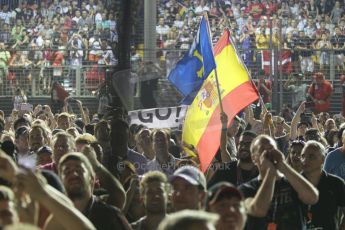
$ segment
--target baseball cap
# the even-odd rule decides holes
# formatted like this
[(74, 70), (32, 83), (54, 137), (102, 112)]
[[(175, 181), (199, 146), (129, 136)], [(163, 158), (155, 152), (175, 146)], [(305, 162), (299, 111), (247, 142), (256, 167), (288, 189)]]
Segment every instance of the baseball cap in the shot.
[(25, 126), (22, 126), (18, 128), (15, 132), (15, 139), (17, 139), (21, 136), (26, 134), (27, 136), (29, 133), (29, 128)]
[(201, 186), (205, 192), (207, 187), (206, 180), (206, 179), (203, 173), (197, 168), (193, 166), (187, 165), (185, 165), (175, 171), (173, 175), (169, 178), (169, 181), (172, 182), (177, 178), (181, 178), (185, 180), (189, 183), (196, 186)]
[(207, 197), (207, 201), (206, 206), (210, 205), (208, 204), (213, 204), (218, 201), (219, 201), (224, 198), (229, 198), (236, 197), (243, 201), (244, 197), (241, 191), (238, 189), (232, 184), (228, 182), (219, 182), (211, 187), (208, 191)]
[(37, 154), (47, 154), (52, 155), (53, 153), (52, 149), (50, 148), (52, 147), (46, 146), (42, 146), (42, 147), (38, 149)]

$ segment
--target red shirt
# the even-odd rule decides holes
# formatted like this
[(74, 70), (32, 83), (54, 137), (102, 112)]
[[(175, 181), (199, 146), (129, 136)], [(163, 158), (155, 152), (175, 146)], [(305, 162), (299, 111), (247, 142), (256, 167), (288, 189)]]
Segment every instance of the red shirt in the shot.
[[(261, 87), (260, 86), (259, 92), (262, 97), (264, 103), (271, 103), (271, 98), (269, 94)], [(272, 82), (269, 80), (264, 80), (264, 84), (267, 89), (272, 90)]]
[(308, 92), (311, 96), (317, 100), (323, 100), (327, 102), (323, 104), (316, 103), (314, 108), (316, 112), (328, 112), (329, 110), (330, 104), (330, 100), (329, 100), (332, 93), (333, 89), (332, 85), (326, 80), (325, 79), (323, 83), (319, 85), (314, 83), (310, 85)]
[(64, 57), (62, 53), (60, 52), (56, 52), (54, 56), (55, 57), (52, 65), (55, 66), (61, 66), (64, 59)]
[(257, 2), (258, 3), (252, 3), (249, 7), (250, 12), (254, 19), (260, 19), (261, 16), (264, 9), (264, 7), (261, 3)]
[(277, 9), (277, 4), (270, 2), (272, 3), (267, 4), (267, 2), (265, 6), (266, 10), (266, 14), (267, 16), (271, 16), (272, 14), (276, 13)]

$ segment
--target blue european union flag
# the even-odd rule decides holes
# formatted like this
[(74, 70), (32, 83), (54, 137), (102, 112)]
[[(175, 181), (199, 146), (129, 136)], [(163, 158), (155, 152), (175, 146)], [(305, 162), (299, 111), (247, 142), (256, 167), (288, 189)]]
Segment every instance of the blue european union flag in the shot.
[(168, 78), (171, 83), (175, 86), (184, 97), (183, 104), (191, 104), (200, 88), (203, 82), (208, 76), (212, 70), (216, 68), (216, 66), (209, 37), (206, 19), (203, 17), (200, 23), (196, 38), (195, 38), (190, 50), (186, 53), (182, 59), (178, 61), (174, 69), (172, 69), (170, 73)]

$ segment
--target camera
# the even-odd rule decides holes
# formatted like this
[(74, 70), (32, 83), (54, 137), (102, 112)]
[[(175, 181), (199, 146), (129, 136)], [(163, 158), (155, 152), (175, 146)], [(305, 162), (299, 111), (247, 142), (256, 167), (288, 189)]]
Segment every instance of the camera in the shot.
[(312, 101), (307, 101), (305, 104), (305, 108), (313, 108), (315, 105), (316, 104)]

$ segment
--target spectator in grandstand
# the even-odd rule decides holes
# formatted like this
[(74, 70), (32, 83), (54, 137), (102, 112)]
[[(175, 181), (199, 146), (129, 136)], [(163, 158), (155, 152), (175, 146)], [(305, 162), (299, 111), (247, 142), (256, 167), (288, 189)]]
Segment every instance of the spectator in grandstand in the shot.
[(297, 23), (295, 19), (289, 19), (289, 23), (286, 29), (285, 30), (285, 34), (293, 33), (291, 34), (293, 35), (298, 35), (298, 31), (299, 32), (297, 27)]
[(333, 90), (333, 88), (331, 84), (327, 79), (326, 81), (324, 74), (319, 72), (319, 73), (314, 74), (313, 78), (314, 78), (313, 82), (310, 86), (308, 90), (308, 97), (313, 101), (315, 105), (313, 109), (314, 113), (327, 112), (329, 111), (330, 105), (330, 98), (332, 94)]
[(164, 219), (167, 214), (168, 193), (167, 186), (167, 178), (163, 173), (154, 171), (144, 174), (140, 184), (140, 193), (142, 198), (144, 202), (145, 207), (146, 215), (135, 222), (131, 224), (134, 230), (149, 229), (157, 229), (160, 222)]
[(54, 51), (53, 53), (51, 45), (51, 40), (44, 40), (43, 43), (44, 50), (43, 51), (43, 80), (42, 78), (43, 84), (43, 91), (46, 93), (48, 93), (51, 86), (52, 71), (51, 66), (51, 62), (53, 57)]
[(18, 41), (22, 40), (23, 32), (25, 29), (25, 28), (22, 24), (22, 20), (18, 19), (17, 18), (15, 26), (12, 28), (11, 33), (12, 38), (14, 43), (16, 43)]
[(240, 37), (239, 41), (241, 45), (241, 49), (243, 50), (242, 55), (243, 60), (246, 66), (250, 68), (251, 67), (253, 66), (253, 61), (254, 53), (253, 49), (255, 46), (254, 34), (247, 30), (249, 29), (245, 26), (242, 30), (242, 33)]
[(5, 23), (5, 24), (9, 25), (11, 21), (12, 17), (12, 13), (10, 12), (9, 11), (9, 5), (7, 4), (3, 4), (2, 6), (2, 10), (0, 12), (0, 17)]
[(320, 23), (320, 25), (318, 29), (317, 29), (315, 33), (316, 33), (315, 35), (319, 37), (321, 37), (321, 36), (323, 33), (328, 34), (331, 32), (326, 28), (326, 23), (323, 19)]
[(72, 83), (74, 86), (76, 79), (76, 74), (78, 68), (79, 70), (82, 66), (82, 62), (84, 54), (84, 47), (88, 46), (85, 44), (83, 39), (79, 33), (74, 33), (70, 39), (67, 45), (67, 48), (70, 49), (70, 67), (71, 65), (69, 77)]
[(308, 72), (308, 73), (312, 73), (314, 70), (314, 63), (312, 59), (312, 51), (310, 51), (312, 43), (312, 41), (309, 37), (305, 36), (305, 32), (303, 31), (299, 31), (298, 41), (296, 45), (296, 49), (297, 49), (301, 58), (300, 64), (301, 68), (301, 72), (304, 74)]
[(102, 53), (101, 46), (101, 42), (100, 33), (97, 29), (91, 37), (90, 36), (89, 43), (89, 53), (88, 60), (92, 62), (96, 62), (96, 64), (101, 57), (103, 52)]
[(170, 29), (170, 27), (165, 23), (164, 18), (159, 18), (159, 22), (157, 26), (156, 27), (156, 31), (159, 36), (159, 39), (162, 41), (166, 40), (165, 39), (165, 37), (168, 33)]
[(201, 15), (205, 12), (209, 12), (210, 10), (210, 8), (208, 2), (207, 2), (204, 0), (200, 0), (199, 3), (200, 4), (196, 6), (195, 10), (195, 14), (199, 16), (203, 16)]
[(264, 11), (264, 6), (261, 2), (257, 0), (253, 0), (253, 1), (248, 2), (248, 5), (246, 9), (244, 10), (246, 11), (250, 14), (252, 15), (254, 20), (259, 20), (261, 16)]
[(10, 42), (12, 38), (11, 37), (10, 28), (8, 24), (3, 24), (2, 28), (0, 28), (0, 41), (2, 41), (6, 44)]
[(334, 64), (337, 70), (340, 71), (344, 70), (344, 59), (343, 61), (344, 55), (343, 50), (345, 46), (345, 37), (341, 32), (340, 28), (336, 26), (335, 31), (335, 35), (331, 38), (331, 42), (333, 46), (335, 57), (334, 61), (336, 62)]
[(332, 21), (332, 23), (337, 24), (342, 16), (342, 15), (344, 11), (345, 10), (341, 7), (340, 2), (341, 1), (335, 1), (335, 3), (330, 15), (330, 17)]
[(305, 28), (304, 27), (305, 35), (308, 36), (309, 38), (313, 38), (316, 32), (316, 29), (314, 19), (312, 17), (308, 17), (307, 22), (307, 24)]
[(22, 103), (26, 103), (27, 102), (27, 98), (25, 93), (24, 92), (21, 88), (17, 88), (15, 92), (15, 95), (13, 97), (13, 109), (19, 111), (21, 107), (21, 105)]
[(325, 24), (326, 32), (328, 31), (330, 33), (326, 35), (330, 36), (332, 34), (334, 34), (334, 30), (335, 26), (337, 23), (336, 24), (332, 23), (331, 18), (329, 15), (325, 15), (325, 19), (324, 19), (326, 26)]
[(317, 12), (319, 15), (323, 15), (330, 14), (332, 10), (333, 6), (333, 1), (319, 0), (321, 1), (316, 1), (317, 11)]
[(284, 18), (289, 18), (291, 14), (291, 13), (288, 3), (284, 1), (283, 0), (280, 4), (280, 6), (278, 10), (278, 16)]
[[(325, 70), (324, 69), (325, 66), (328, 70), (330, 61), (329, 62), (330, 57), (329, 55), (329, 51), (332, 47), (332, 45), (325, 32), (321, 34), (321, 40), (318, 41), (316, 45), (316, 49), (321, 49), (319, 57), (320, 69), (321, 72)], [(324, 51), (321, 50), (326, 50)]]
[(259, 70), (258, 76), (257, 87), (259, 92), (262, 97), (262, 99), (268, 109), (270, 109), (272, 100), (271, 98), (272, 94), (272, 82), (268, 79), (266, 79), (266, 76), (264, 70)]
[(266, 34), (265, 32), (265, 28), (261, 28), (259, 33), (256, 34), (256, 39), (255, 37), (256, 45), (256, 49), (257, 47), (256, 54), (256, 63), (257, 69), (263, 68), (262, 67), (262, 52), (267, 49), (269, 48), (269, 38)]
[(6, 47), (4, 42), (0, 42), (0, 95), (4, 95), (2, 94), (6, 91), (5, 90), (4, 86), (8, 84), (5, 84), (7, 80), (8, 70), (8, 63), (10, 59), (10, 52), (6, 50)]
[[(109, 45), (107, 40), (103, 39), (101, 42), (101, 49), (102, 53), (101, 57), (98, 61), (98, 66), (103, 65), (111, 67), (115, 67), (117, 65), (118, 61), (115, 56), (113, 52), (112, 47)], [(109, 69), (108, 67), (107, 69)]]
[[(247, 227), (251, 229), (266, 229), (273, 226), (276, 228), (301, 229), (305, 228), (306, 224), (303, 215), (302, 204), (313, 205), (318, 201), (318, 192), (316, 188), (293, 169), (285, 162), (283, 153), (278, 150), (275, 141), (270, 137), (266, 135), (260, 135), (251, 143), (251, 152), (252, 158), (259, 171), (259, 177), (255, 178), (248, 182), (241, 185), (240, 188), (246, 198), (245, 204), (248, 211), (248, 216)], [(272, 198), (284, 192), (286, 199), (282, 200)]]

